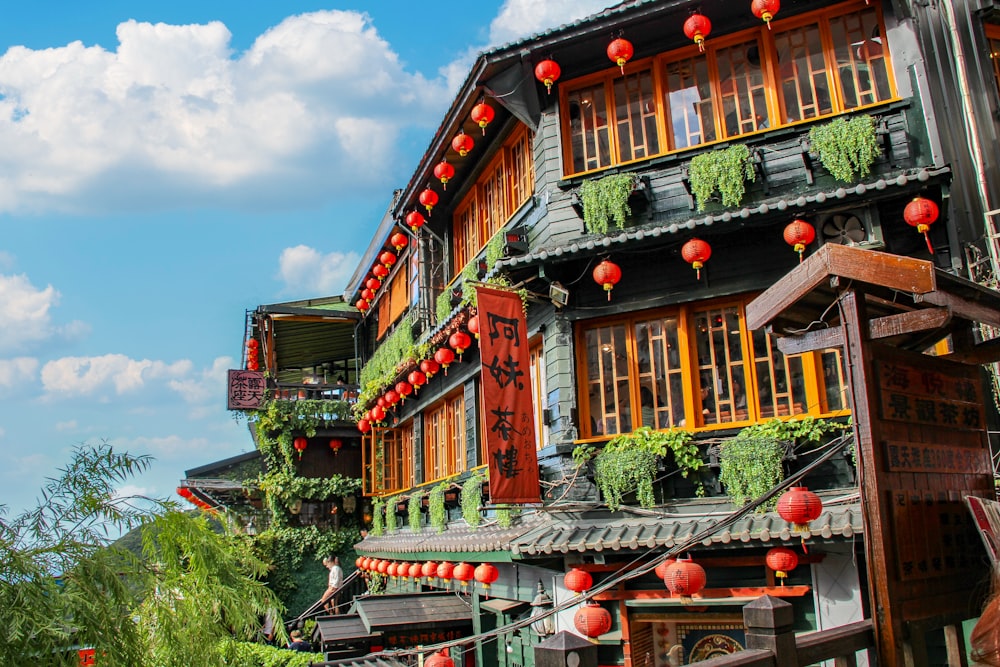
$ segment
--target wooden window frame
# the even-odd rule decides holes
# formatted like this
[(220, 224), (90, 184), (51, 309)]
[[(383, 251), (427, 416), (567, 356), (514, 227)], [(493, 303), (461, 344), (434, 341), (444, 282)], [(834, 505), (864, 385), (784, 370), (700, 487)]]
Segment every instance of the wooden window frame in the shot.
[[(863, 0), (852, 0), (834, 6), (817, 9), (793, 17), (773, 21), (769, 30), (763, 25), (707, 40), (704, 54), (692, 45), (628, 63), (625, 67), (625, 77), (646, 71), (652, 72), (656, 111), (659, 152), (632, 159), (620, 159), (618, 128), (620, 120), (616, 115), (615, 83), (622, 77), (621, 69), (614, 67), (560, 84), (560, 130), (564, 176), (573, 177), (598, 172), (608, 168), (640, 162), (653, 157), (702, 148), (739, 137), (743, 138), (802, 123), (809, 123), (846, 113), (878, 107), (898, 100), (898, 91), (893, 73), (890, 49), (886, 46), (883, 55), (889, 92), (887, 98), (847, 108), (843, 99), (840, 69), (836, 64), (830, 24), (839, 18), (866, 11), (873, 11), (883, 40), (887, 40), (883, 12), (880, 4), (867, 5)], [(786, 121), (779, 88), (781, 84), (774, 35), (801, 28), (814, 23), (819, 27), (827, 69), (827, 77), (832, 108), (831, 112), (801, 120)], [(718, 52), (754, 40), (758, 41), (763, 81), (763, 102), (766, 113), (754, 130), (727, 135), (722, 92), (719, 79)], [(679, 148), (675, 147), (670, 122), (671, 116), (666, 82), (667, 68), (671, 63), (704, 58), (708, 66), (715, 140), (705, 141), (706, 131), (702, 132), (702, 142)], [(571, 121), (568, 113), (570, 96), (581, 90), (604, 86), (603, 108), (608, 130), (609, 164), (578, 171), (574, 169)]]
[(464, 392), (459, 390), (424, 411), (424, 454), (425, 474), (428, 484), (464, 472), (466, 468), (465, 427), (465, 417)]
[[(575, 331), (578, 399), (581, 440), (603, 440), (631, 431), (641, 425), (642, 413), (636, 324), (662, 318), (676, 318), (680, 366), (682, 380), (684, 412), (675, 427), (693, 431), (707, 431), (745, 426), (773, 418), (761, 404), (758, 388), (757, 366), (764, 358), (755, 356), (753, 332), (746, 327), (745, 306), (757, 295), (741, 295), (619, 315), (577, 322)], [(745, 416), (731, 413), (729, 421), (707, 424), (701, 409), (701, 378), (696, 341), (696, 315), (707, 310), (717, 311), (735, 307), (740, 327), (738, 339), (741, 346), (741, 359), (737, 362), (741, 368), (746, 398)], [(630, 429), (613, 433), (595, 433), (592, 425), (589, 386), (592, 380), (588, 375), (587, 331), (614, 326), (624, 327), (625, 350), (621, 351), (626, 359), (628, 378), (627, 404), (618, 404), (616, 414), (621, 421), (624, 407), (628, 410)], [(833, 417), (850, 414), (848, 409), (828, 410), (823, 378), (822, 351), (783, 356), (786, 365), (793, 356), (801, 360), (805, 402), (797, 414), (791, 406), (787, 414), (777, 413), (779, 419), (804, 416)], [(770, 356), (771, 368), (780, 366), (779, 358)]]

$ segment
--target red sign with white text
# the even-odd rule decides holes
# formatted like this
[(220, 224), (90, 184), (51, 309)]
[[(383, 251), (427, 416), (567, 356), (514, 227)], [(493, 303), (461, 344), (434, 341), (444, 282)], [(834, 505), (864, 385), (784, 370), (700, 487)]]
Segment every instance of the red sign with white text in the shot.
[(478, 285), (477, 293), (480, 328), (481, 375), (485, 422), (484, 427), (488, 457), (490, 503), (495, 504), (540, 503), (540, 493), (530, 376), (530, 356), (522, 302), (517, 292)]

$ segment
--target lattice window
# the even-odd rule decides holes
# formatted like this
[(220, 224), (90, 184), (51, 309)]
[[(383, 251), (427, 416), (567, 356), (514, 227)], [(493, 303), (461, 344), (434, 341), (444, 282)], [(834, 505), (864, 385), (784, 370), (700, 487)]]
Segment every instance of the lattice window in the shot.
[(657, 108), (654, 91), (652, 71), (647, 69), (618, 78), (614, 83), (615, 109), (615, 119), (617, 127), (618, 159), (623, 162), (651, 156), (659, 153), (659, 142), (657, 128)]
[(611, 164), (610, 135), (608, 120), (608, 105), (605, 84), (602, 83), (573, 91), (568, 96), (569, 146), (572, 171), (576, 173), (606, 167)]
[(785, 122), (793, 122), (832, 113), (831, 86), (823, 44), (818, 23), (774, 34), (778, 65), (778, 83), (779, 99)]
[(850, 109), (890, 99), (892, 95), (886, 58), (885, 40), (876, 11), (872, 8), (830, 19), (830, 30), (834, 48), (836, 71), (840, 80), (840, 91), (844, 109)]
[(748, 133), (769, 127), (769, 112), (767, 106), (763, 72), (761, 65), (762, 51), (757, 39), (716, 51), (716, 59), (719, 75), (719, 85), (725, 135), (730, 137)]
[(668, 126), (670, 127), (672, 148), (679, 149), (717, 140), (717, 134), (714, 117), (715, 113), (707, 60), (704, 55), (666, 63), (666, 94), (668, 113)]

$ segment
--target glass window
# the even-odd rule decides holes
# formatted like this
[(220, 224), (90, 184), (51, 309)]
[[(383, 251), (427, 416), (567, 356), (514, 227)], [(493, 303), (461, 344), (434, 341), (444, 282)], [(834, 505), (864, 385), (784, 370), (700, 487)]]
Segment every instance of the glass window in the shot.
[(886, 60), (885, 41), (875, 9), (871, 8), (854, 13), (831, 18), (829, 23), (834, 49), (836, 69), (840, 79), (840, 90), (844, 108), (851, 109), (892, 98)]
[(829, 349), (821, 352), (824, 391), (827, 411), (836, 411), (849, 409), (847, 393), (848, 386), (846, 380), (843, 359), (840, 349)]
[(589, 416), (591, 423), (591, 432), (595, 435), (612, 435), (632, 431), (631, 404), (629, 393), (629, 369), (626, 339), (626, 327), (622, 324), (604, 327), (596, 327), (586, 332), (587, 367), (588, 371)]
[(742, 332), (739, 313), (736, 307), (731, 306), (723, 308), (694, 312), (695, 331), (694, 340), (697, 349), (699, 398), (704, 424), (711, 424), (744, 421), (748, 418)]
[(762, 52), (757, 39), (716, 51), (716, 59), (719, 72), (719, 80), (721, 107), (724, 120), (724, 130), (727, 137), (737, 136), (769, 127), (769, 115), (766, 103), (766, 93), (762, 66)]
[(604, 82), (570, 92), (568, 96), (568, 113), (571, 162), (575, 173), (606, 167), (611, 164), (610, 143), (605, 87)]
[(762, 418), (803, 414), (807, 409), (803, 365), (801, 355), (785, 356), (777, 348), (775, 339), (761, 330), (757, 330), (752, 333), (759, 413)]
[(641, 420), (635, 426), (647, 426), (657, 429), (670, 428), (678, 425), (684, 420), (684, 385), (678, 334), (678, 318), (674, 316), (643, 321), (635, 323), (636, 359), (638, 371), (640, 412)]
[(818, 23), (774, 34), (777, 55), (779, 99), (785, 122), (793, 122), (828, 114), (833, 110), (825, 56)]
[(713, 100), (706, 56), (700, 56), (692, 58), (666, 63), (666, 95), (672, 148), (681, 149), (716, 140), (717, 136), (715, 125)]
[(413, 438), (412, 423), (396, 429), (388, 429), (382, 432), (382, 479), (381, 492), (393, 492), (412, 487), (414, 483), (413, 476)]
[(464, 400), (462, 393), (448, 399), (425, 413), (425, 436), (427, 441), (425, 453), (426, 476), (431, 480), (442, 478), (463, 472), (466, 468), (465, 441), (464, 443), (465, 429)]
[(548, 445), (548, 433), (543, 418), (547, 397), (545, 374), (544, 356), (542, 343), (540, 341), (530, 346), (530, 377), (535, 420), (536, 443), (538, 450)]
[(657, 134), (656, 105), (653, 88), (653, 79), (651, 70), (645, 70), (619, 77), (614, 83), (615, 103), (615, 116), (617, 128), (618, 152), (619, 161), (627, 161), (651, 156), (659, 153), (659, 142)]

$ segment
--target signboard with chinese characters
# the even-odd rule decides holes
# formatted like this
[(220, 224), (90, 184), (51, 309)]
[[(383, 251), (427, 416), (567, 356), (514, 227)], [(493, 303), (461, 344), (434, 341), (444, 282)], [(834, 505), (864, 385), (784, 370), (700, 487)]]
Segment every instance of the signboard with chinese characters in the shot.
[(480, 340), (482, 389), (485, 421), (483, 428), (488, 456), (490, 502), (494, 504), (535, 503), (540, 501), (539, 475), (536, 451), (533, 408), (529, 372), (530, 356), (521, 298), (513, 291), (480, 286), (477, 290), (481, 336)]
[(228, 380), (227, 384), (228, 392), (227, 409), (232, 410), (259, 409), (263, 402), (266, 387), (266, 383), (263, 372), (259, 371), (237, 370), (230, 369), (228, 373)]

